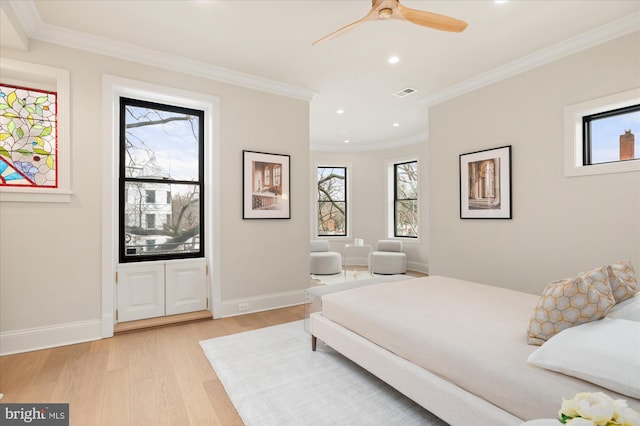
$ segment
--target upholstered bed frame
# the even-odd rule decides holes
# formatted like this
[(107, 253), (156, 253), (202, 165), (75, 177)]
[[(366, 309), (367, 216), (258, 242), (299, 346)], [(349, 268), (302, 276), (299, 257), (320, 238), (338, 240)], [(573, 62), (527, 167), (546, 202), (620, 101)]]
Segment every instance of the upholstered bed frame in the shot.
[(320, 340), (355, 362), (451, 425), (497, 426), (504, 425), (515, 426), (532, 419), (556, 417), (563, 398), (570, 399), (577, 393), (589, 391), (604, 392), (615, 399), (624, 399), (637, 411), (640, 401), (583, 380), (529, 364), (526, 358), (539, 347), (527, 344), (527, 324), (540, 296), (443, 277), (428, 277), (397, 282), (375, 284), (325, 295), (322, 299), (322, 311), (311, 314), (309, 323), (313, 351)]
[(321, 313), (311, 314), (312, 341), (312, 349), (315, 350), (316, 341), (319, 339), (396, 389), (429, 411), (452, 425), (499, 426), (511, 426), (520, 425), (523, 421), (423, 368), (404, 359), (349, 330), (323, 317)]

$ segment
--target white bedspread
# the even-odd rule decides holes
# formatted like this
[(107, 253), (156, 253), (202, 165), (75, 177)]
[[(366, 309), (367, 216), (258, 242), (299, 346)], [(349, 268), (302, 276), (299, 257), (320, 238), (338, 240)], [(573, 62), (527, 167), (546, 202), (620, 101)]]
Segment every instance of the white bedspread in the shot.
[(472, 393), (481, 397), (504, 410), (524, 420), (556, 417), (563, 397), (570, 398), (580, 391), (601, 391), (616, 399), (625, 399), (632, 408), (640, 409), (640, 401), (627, 397), (578, 379), (530, 365), (526, 361), (529, 354), (538, 347), (527, 345), (526, 332), (530, 316), (538, 300), (538, 296), (511, 290), (442, 277), (434, 276), (400, 282), (377, 284), (323, 296), (323, 316)]

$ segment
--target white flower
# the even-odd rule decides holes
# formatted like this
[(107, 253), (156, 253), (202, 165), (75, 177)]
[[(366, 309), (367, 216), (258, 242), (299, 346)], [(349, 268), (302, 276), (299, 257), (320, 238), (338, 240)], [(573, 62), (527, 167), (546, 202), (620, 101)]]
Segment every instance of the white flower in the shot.
[(601, 392), (594, 393), (579, 393), (574, 398), (574, 407), (580, 416), (583, 418), (592, 420), (597, 425), (605, 425), (613, 419), (614, 411), (613, 404), (613, 400)]
[(568, 417), (574, 417), (578, 416), (578, 413), (575, 408), (574, 399), (567, 400), (563, 398), (561, 408), (559, 412), (559, 416), (562, 416), (563, 414)]
[(590, 393), (588, 392), (583, 392), (575, 395), (573, 399), (569, 400), (563, 399), (561, 408), (559, 412), (560, 420), (571, 426), (640, 426), (640, 413), (628, 407), (626, 401), (620, 399), (614, 400), (601, 392)]
[[(640, 426), (640, 413), (626, 406), (626, 402), (623, 407), (618, 407), (614, 416), (614, 420), (619, 424), (623, 426)], [(623, 400), (617, 400), (618, 402)]]

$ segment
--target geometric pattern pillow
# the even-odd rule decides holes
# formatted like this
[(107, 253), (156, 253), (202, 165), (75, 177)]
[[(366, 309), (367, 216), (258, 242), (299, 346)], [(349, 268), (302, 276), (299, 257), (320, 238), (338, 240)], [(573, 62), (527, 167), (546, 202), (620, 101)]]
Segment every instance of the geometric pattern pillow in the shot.
[(639, 291), (639, 288), (634, 269), (630, 261), (622, 261), (622, 262), (608, 266), (608, 272), (613, 295), (617, 304), (618, 303), (627, 299), (635, 294)]
[(615, 302), (609, 282), (607, 267), (603, 267), (580, 274), (576, 278), (556, 281), (552, 282), (545, 288), (541, 297), (531, 316), (528, 329), (528, 345), (541, 345), (547, 340), (564, 329), (603, 318)]

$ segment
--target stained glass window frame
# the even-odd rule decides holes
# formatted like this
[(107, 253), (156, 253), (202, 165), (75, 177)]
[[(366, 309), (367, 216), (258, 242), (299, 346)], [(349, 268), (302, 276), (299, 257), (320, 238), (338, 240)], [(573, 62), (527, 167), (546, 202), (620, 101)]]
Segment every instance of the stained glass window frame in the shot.
[(56, 181), (54, 185), (45, 186), (27, 185), (0, 185), (0, 202), (70, 202), (72, 194), (70, 185), (69, 118), (69, 70), (30, 63), (4, 58), (0, 58), (0, 83), (5, 86), (31, 90), (46, 93), (56, 92), (56, 123), (57, 137), (55, 151), (56, 159)]
[(19, 187), (58, 188), (58, 141), (57, 92), (49, 90), (18, 86), (4, 83), (0, 80), (0, 186), (9, 187)]

